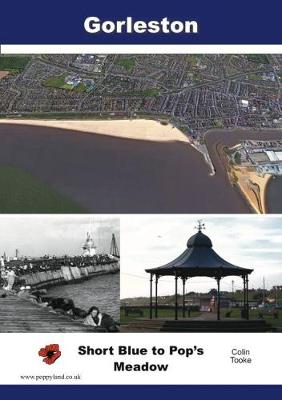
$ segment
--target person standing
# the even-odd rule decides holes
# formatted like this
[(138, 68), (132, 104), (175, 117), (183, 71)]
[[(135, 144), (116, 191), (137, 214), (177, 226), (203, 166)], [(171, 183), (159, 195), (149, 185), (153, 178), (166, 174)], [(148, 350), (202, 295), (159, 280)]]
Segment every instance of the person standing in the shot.
[(15, 281), (16, 275), (13, 269), (9, 269), (11, 270), (8, 270), (7, 277), (7, 285), (6, 290), (8, 290), (9, 291), (13, 289), (13, 286)]

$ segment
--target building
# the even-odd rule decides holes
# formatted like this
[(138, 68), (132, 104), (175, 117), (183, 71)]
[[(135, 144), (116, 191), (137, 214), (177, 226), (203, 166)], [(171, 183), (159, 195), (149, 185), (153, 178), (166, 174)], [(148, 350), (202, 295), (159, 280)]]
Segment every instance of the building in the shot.
[(87, 237), (85, 242), (82, 248), (83, 250), (83, 256), (86, 257), (93, 257), (96, 253), (96, 248), (94, 244), (94, 241), (89, 232), (87, 232)]

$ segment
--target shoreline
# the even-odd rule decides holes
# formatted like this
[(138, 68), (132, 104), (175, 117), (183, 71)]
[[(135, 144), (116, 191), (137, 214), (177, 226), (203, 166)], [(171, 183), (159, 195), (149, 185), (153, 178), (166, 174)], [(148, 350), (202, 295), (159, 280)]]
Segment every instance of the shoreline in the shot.
[[(228, 169), (228, 160), (227, 164), (221, 159), (226, 156), (223, 152), (224, 147), (230, 147), (230, 146), (225, 143), (224, 140), (218, 142), (214, 151), (217, 155), (221, 162), (221, 164), (227, 175), (229, 182), (233, 187), (237, 187), (240, 195), (244, 200), (245, 203), (256, 213), (260, 214), (265, 214), (269, 213), (268, 192), (269, 184), (273, 179), (272, 175), (268, 174), (264, 175), (263, 177), (259, 175), (254, 171), (249, 171), (245, 168), (236, 169), (232, 167), (230, 172)], [(237, 128), (223, 130), (225, 129), (210, 130), (205, 132), (204, 137), (208, 155), (212, 154), (212, 148), (208, 146), (206, 140), (207, 136), (213, 133), (224, 133), (228, 139), (228, 133), (234, 134), (238, 134), (238, 140), (236, 140), (236, 144), (233, 143), (231, 147), (235, 147), (242, 139), (242, 135), (246, 134), (246, 138), (251, 135), (259, 134), (268, 134), (271, 136), (274, 134), (281, 135), (281, 129), (256, 129), (252, 130), (247, 128)], [(213, 158), (209, 157), (214, 170), (215, 170)], [(217, 150), (217, 145), (220, 145), (221, 149)], [(265, 137), (260, 140), (266, 140), (269, 138)], [(216, 142), (211, 144), (216, 144)]]
[(266, 182), (265, 183), (264, 192), (264, 196), (265, 212), (266, 214), (269, 213), (269, 207), (270, 209), (268, 202), (267, 202), (269, 187), (270, 183), (273, 181), (273, 177), (274, 176), (270, 175), (269, 176)]
[[(243, 196), (254, 211), (258, 214), (267, 214), (267, 190), (268, 184), (271, 179), (271, 175), (266, 174), (264, 177), (260, 177), (256, 172), (252, 172), (244, 171), (241, 167), (241, 171), (234, 169), (233, 170), (238, 180), (236, 184)], [(247, 183), (244, 179), (244, 175), (246, 175)]]
[(0, 119), (0, 124), (19, 125), (26, 125), (53, 128), (58, 128), (64, 130), (68, 130), (86, 133), (90, 133), (128, 139), (141, 140), (157, 142), (165, 142), (178, 141), (191, 144), (187, 136), (177, 128), (169, 123), (164, 125), (161, 122), (148, 119), (137, 119), (127, 120), (123, 119), (103, 120), (72, 120), (40, 119), (33, 120), (27, 119)]

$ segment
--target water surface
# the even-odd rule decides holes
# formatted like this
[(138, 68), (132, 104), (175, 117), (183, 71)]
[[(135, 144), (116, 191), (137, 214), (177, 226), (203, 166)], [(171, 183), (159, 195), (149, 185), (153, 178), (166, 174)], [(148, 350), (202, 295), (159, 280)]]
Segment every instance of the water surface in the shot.
[(90, 279), (76, 284), (69, 284), (55, 287), (48, 289), (48, 296), (71, 298), (77, 307), (87, 310), (92, 306), (97, 306), (101, 312), (104, 312), (110, 315), (117, 321), (119, 321), (120, 295), (120, 273), (112, 274), (97, 276)]

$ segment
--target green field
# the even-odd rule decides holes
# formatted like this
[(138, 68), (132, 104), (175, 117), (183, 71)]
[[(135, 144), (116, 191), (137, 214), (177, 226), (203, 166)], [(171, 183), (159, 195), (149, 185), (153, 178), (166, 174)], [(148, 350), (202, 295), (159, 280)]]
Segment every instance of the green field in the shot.
[[(278, 311), (278, 319), (275, 319), (272, 312), (257, 310), (259, 309), (254, 310), (250, 309), (250, 319), (258, 319), (261, 312), (263, 315), (263, 319), (269, 324), (276, 328), (278, 332), (282, 331), (282, 310)], [(137, 307), (138, 309), (143, 311), (143, 316), (136, 314), (130, 314), (126, 316), (123, 308), (121, 309), (120, 314), (120, 320), (121, 324), (125, 325), (132, 321), (136, 319), (145, 318), (149, 318), (149, 307)], [(231, 309), (221, 309), (221, 319), (227, 318), (226, 313), (231, 312), (229, 319), (241, 319), (241, 312), (240, 308), (233, 308)], [(174, 318), (174, 309), (158, 309), (158, 318)], [(191, 311), (190, 318), (195, 318), (201, 315), (205, 318), (205, 313), (200, 312), (196, 311)], [(182, 318), (182, 310), (179, 309), (178, 315)], [(186, 317), (188, 320), (188, 313), (186, 310)], [(153, 317), (154, 315), (154, 309), (153, 311)], [(216, 317), (214, 314), (214, 320)]]
[(151, 97), (158, 96), (159, 94), (159, 89), (155, 88), (151, 88), (153, 89), (148, 89), (140, 92), (136, 92), (137, 97), (138, 96)]
[(201, 59), (202, 55), (195, 55), (191, 54), (193, 55), (186, 55), (186, 60), (190, 65), (191, 66), (193, 67), (197, 65), (199, 60)]
[[(160, 94), (160, 90), (156, 88), (151, 88), (141, 91), (136, 91), (132, 92), (124, 93), (124, 96), (141, 97), (154, 97), (159, 95)], [(116, 95), (119, 96), (119, 94)]]
[(12, 73), (20, 73), (25, 67), (29, 61), (30, 61), (31, 57), (25, 56), (9, 56), (3, 55), (1, 56), (0, 57), (0, 70), (4, 71), (8, 71)]
[[(121, 309), (120, 314), (120, 320), (121, 324), (125, 324), (129, 323), (129, 322), (139, 318), (149, 318), (149, 307), (138, 307), (138, 309), (143, 311), (143, 315), (142, 317), (138, 315), (134, 314), (129, 314), (131, 315), (125, 316), (125, 314), (124, 309)], [(172, 309), (159, 309), (158, 312), (158, 317), (161, 318), (174, 318), (175, 314), (174, 310)], [(200, 312), (195, 311), (191, 311), (190, 317), (196, 317), (200, 315)], [(183, 311), (179, 310), (179, 317), (182, 316), (182, 312)], [(187, 311), (186, 313), (186, 317), (188, 315)]]
[(118, 60), (118, 64), (128, 71), (129, 72), (131, 72), (133, 69), (135, 65), (135, 58), (131, 57), (132, 58), (123, 58)]
[(44, 87), (61, 89), (70, 90), (78, 92), (85, 92), (87, 91), (87, 87), (82, 83), (74, 87), (73, 86), (66, 83), (65, 81), (66, 75), (61, 75), (59, 76), (53, 76), (42, 82), (42, 84)]
[(261, 75), (257, 74), (256, 74), (252, 73), (254, 74), (249, 74), (248, 77), (250, 80), (255, 81), (259, 81), (263, 80)]
[(5, 166), (0, 166), (0, 185), (1, 189), (0, 194), (0, 213), (84, 213), (87, 211), (75, 203), (54, 191), (27, 172), (25, 172), (15, 167)]
[[(273, 313), (270, 311), (264, 311), (257, 309), (254, 310), (250, 309), (249, 315), (250, 319), (257, 319), (259, 318), (259, 314), (262, 313), (263, 315), (263, 319), (268, 323), (274, 327), (280, 329), (278, 330), (282, 330), (282, 310), (278, 311), (278, 319), (274, 319)], [(224, 319), (226, 312), (231, 311), (230, 319), (231, 318), (240, 318), (240, 316), (241, 312), (239, 308), (228, 309), (221, 309), (221, 315)]]
[(247, 55), (248, 62), (249, 61), (261, 64), (269, 64), (269, 62), (267, 56), (263, 54), (251, 54)]
[(46, 87), (57, 88), (63, 88), (65, 84), (65, 79), (66, 75), (62, 75), (58, 76), (53, 76), (47, 79), (43, 82), (42, 81), (42, 85)]

